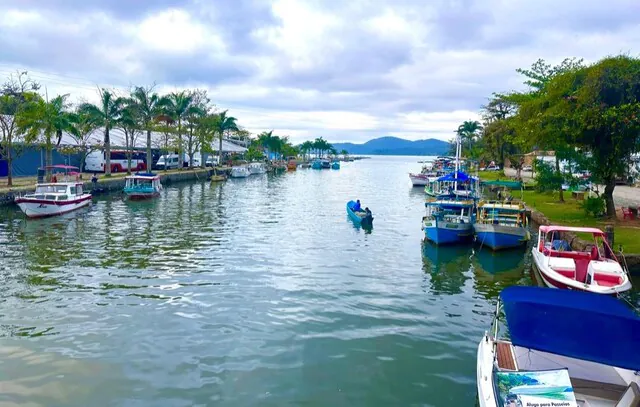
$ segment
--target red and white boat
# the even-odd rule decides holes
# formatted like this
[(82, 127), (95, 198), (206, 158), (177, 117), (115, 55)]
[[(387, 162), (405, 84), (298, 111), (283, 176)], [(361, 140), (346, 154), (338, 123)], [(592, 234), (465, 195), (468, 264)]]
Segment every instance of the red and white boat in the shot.
[[(79, 173), (77, 167), (62, 165), (54, 165), (46, 167), (40, 170), (49, 170), (53, 173), (51, 178), (51, 182), (38, 182), (34, 193), (16, 197), (15, 202), (25, 214), (29, 218), (45, 217), (59, 215), (87, 206), (91, 203), (91, 194), (83, 192), (83, 182), (79, 180)], [(60, 170), (60, 173), (55, 173), (56, 170)]]
[[(600, 294), (617, 294), (631, 289), (631, 283), (627, 273), (617, 260), (602, 231), (596, 228), (571, 227), (559, 226), (540, 226), (537, 245), (532, 250), (534, 264), (547, 287), (580, 290)], [(585, 251), (574, 251), (566, 240), (562, 239), (562, 234), (567, 232), (583, 235), (587, 234), (592, 236), (593, 242)]]

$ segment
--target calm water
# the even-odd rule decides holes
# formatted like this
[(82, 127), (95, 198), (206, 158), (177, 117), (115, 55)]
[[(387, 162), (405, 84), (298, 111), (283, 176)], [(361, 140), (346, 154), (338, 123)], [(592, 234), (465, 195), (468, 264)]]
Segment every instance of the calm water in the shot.
[[(49, 406), (180, 406), (203, 405), (230, 406), (473, 406), (476, 398), (475, 376), (476, 344), (490, 322), (497, 294), (504, 286), (531, 283), (529, 260), (522, 251), (498, 254), (464, 248), (437, 248), (422, 242), (423, 191), (411, 188), (406, 172), (420, 169), (417, 159), (388, 157), (343, 164), (341, 171), (302, 170), (276, 176), (257, 176), (213, 186), (205, 183), (168, 185), (161, 198), (151, 202), (125, 202), (118, 194), (94, 200), (92, 208), (52, 219), (25, 221), (16, 207), (0, 209), (0, 405)], [(370, 234), (353, 226), (343, 207), (350, 198), (359, 198), (375, 212), (374, 228)]]

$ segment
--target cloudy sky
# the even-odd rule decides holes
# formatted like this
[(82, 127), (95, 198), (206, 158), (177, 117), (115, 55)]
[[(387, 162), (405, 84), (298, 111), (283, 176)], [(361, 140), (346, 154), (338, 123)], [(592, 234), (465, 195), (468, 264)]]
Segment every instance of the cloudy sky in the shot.
[(519, 88), (522, 81), (514, 69), (528, 66), (539, 57), (556, 63), (568, 56), (584, 57), (587, 61), (622, 52), (637, 55), (640, 42), (640, 0), (189, 0), (0, 0), (0, 76), (4, 77), (18, 69), (26, 69), (53, 94), (70, 92), (75, 99), (94, 99), (97, 85), (125, 91), (131, 84), (146, 85), (156, 82), (161, 92), (196, 87), (207, 88), (215, 103), (239, 119), (240, 124), (254, 132), (273, 128), (277, 134), (288, 135), (296, 142), (319, 136), (335, 141), (361, 142), (387, 134), (410, 139), (437, 138), (448, 140), (461, 121), (478, 118), (478, 110), (492, 92)]

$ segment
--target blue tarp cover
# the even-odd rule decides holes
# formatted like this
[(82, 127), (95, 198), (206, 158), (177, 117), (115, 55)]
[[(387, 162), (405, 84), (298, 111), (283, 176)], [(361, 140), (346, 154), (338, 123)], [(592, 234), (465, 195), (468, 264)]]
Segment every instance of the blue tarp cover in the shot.
[(640, 318), (623, 303), (614, 297), (578, 291), (532, 287), (513, 286), (505, 289), (500, 293), (513, 345), (632, 370), (640, 371)]
[(459, 181), (464, 182), (469, 180), (469, 176), (463, 172), (458, 171), (457, 174), (457, 180), (456, 177), (456, 172), (454, 171), (442, 177), (438, 178), (438, 181)]

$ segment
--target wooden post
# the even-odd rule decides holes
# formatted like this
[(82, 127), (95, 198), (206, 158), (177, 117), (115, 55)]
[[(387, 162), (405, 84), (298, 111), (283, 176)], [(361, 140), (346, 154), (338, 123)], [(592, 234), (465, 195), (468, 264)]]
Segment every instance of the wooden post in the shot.
[(607, 241), (610, 247), (613, 248), (614, 244), (614, 229), (613, 225), (606, 225), (605, 228), (605, 233)]

